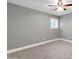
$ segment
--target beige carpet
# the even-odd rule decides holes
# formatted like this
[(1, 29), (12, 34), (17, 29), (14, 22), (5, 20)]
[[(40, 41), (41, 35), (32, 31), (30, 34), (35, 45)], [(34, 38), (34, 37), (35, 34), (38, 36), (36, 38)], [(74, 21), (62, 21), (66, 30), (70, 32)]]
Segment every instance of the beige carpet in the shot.
[(72, 44), (64, 41), (59, 40), (57, 41), (43, 45), (36, 47), (27, 49), (27, 50), (20, 51), (12, 54), (8, 55), (8, 59), (72, 59)]

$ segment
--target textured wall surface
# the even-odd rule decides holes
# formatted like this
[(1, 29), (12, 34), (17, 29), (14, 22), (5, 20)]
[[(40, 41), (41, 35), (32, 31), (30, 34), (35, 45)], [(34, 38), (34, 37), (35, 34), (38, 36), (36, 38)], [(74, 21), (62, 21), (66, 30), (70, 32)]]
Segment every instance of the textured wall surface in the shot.
[(58, 29), (51, 30), (49, 27), (50, 27), (50, 17), (57, 17), (55, 16), (49, 15), (44, 13), (33, 10), (19, 6), (8, 3), (7, 8), (8, 9), (7, 12), (8, 19), (7, 20), (7, 27), (8, 29), (7, 34), (7, 38), (8, 42), (7, 40), (8, 45), (7, 43), (8, 49), (8, 50), (16, 48), (21, 47), (32, 44), (48, 40), (58, 38)]
[(68, 14), (68, 15), (61, 16), (60, 19), (60, 37), (66, 39), (72, 40), (72, 14)]
[(11, 57), (17, 59), (15, 58), (17, 55), (19, 59), (72, 59), (72, 43), (67, 42), (60, 40), (56, 40), (58, 41), (55, 41), (51, 43), (46, 44), (39, 46), (31, 48), (21, 51), (14, 53), (13, 53), (9, 55), (8, 56), (9, 59), (12, 55), (13, 57)]

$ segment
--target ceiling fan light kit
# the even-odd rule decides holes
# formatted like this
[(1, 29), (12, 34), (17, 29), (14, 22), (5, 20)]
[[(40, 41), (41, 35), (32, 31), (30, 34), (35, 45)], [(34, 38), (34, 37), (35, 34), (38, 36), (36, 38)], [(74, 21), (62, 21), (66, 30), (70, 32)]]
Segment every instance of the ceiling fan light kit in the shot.
[(61, 7), (58, 7), (56, 11), (60, 12), (65, 10)]

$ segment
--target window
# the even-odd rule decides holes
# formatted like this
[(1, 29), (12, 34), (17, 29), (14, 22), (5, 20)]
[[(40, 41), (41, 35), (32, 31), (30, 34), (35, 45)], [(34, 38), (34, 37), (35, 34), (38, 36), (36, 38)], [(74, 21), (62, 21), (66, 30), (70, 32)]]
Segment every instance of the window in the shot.
[(58, 29), (58, 19), (56, 18), (50, 18), (50, 29)]

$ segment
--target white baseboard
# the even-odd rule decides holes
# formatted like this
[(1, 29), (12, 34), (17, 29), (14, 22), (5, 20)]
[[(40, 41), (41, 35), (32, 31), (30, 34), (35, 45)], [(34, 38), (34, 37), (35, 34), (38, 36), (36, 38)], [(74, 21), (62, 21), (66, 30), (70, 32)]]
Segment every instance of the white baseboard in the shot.
[(38, 43), (26, 46), (14, 49), (10, 50), (7, 51), (7, 55), (8, 54), (20, 51), (26, 49), (30, 48), (44, 44), (52, 42), (59, 40), (61, 40), (71, 43), (73, 42), (71, 40), (61, 39), (63, 38), (58, 38), (56, 39), (50, 40)]
[(73, 42), (70, 40), (59, 38), (59, 40), (61, 40), (71, 43)]

